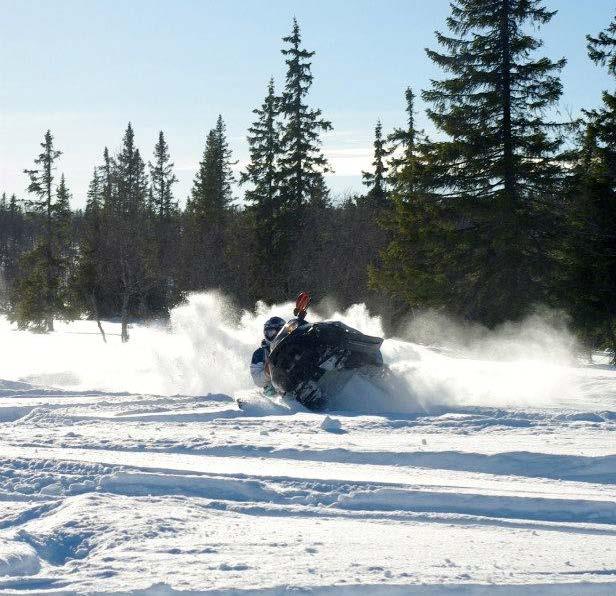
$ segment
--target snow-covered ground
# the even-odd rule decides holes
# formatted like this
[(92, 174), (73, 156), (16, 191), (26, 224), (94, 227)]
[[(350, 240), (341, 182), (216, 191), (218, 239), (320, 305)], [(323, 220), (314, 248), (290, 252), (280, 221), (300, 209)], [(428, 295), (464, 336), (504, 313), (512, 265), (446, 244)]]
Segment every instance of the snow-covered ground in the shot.
[[(392, 397), (361, 389), (341, 397), (326, 414), (309, 413), (293, 403), (268, 401), (251, 389), (246, 365), (269, 312), (288, 315), (288, 306), (246, 313), (236, 322), (218, 296), (199, 295), (173, 313), (171, 329), (134, 326), (130, 344), (121, 345), (116, 324), (105, 324), (110, 340), (104, 345), (92, 322), (65, 324), (48, 336), (17, 331), (0, 318), (0, 594), (109, 592), (161, 594), (208, 591), (277, 594), (291, 588), (318, 594), (581, 594), (616, 594), (616, 371), (603, 362), (589, 367), (578, 362), (570, 336), (536, 319), (454, 348), (431, 348), (398, 340), (386, 340), (384, 354), (394, 373)], [(379, 322), (358, 305), (343, 315), (349, 323), (371, 333), (380, 333)], [(238, 395), (247, 403), (243, 411), (236, 406)]]

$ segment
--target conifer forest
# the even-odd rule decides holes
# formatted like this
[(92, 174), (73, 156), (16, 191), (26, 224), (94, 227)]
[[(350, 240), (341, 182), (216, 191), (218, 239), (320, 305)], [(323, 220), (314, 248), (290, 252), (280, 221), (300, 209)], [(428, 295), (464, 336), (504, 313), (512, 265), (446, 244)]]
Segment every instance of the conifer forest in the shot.
[[(132, 114), (127, 114), (124, 136), (100, 148), (100, 159), (93, 165), (85, 209), (72, 209), (71, 171), (64, 171), (55, 129), (41, 130), (40, 145), (32, 147), (32, 162), (22, 164), (30, 184), (18, 195), (0, 192), (0, 309), (21, 328), (50, 333), (56, 320), (115, 318), (122, 322), (122, 340), (129, 341), (129, 322), (164, 317), (192, 291), (217, 288), (241, 307), (288, 301), (304, 289), (318, 298), (330, 298), (343, 307), (363, 301), (390, 326), (429, 308), (490, 327), (518, 320), (544, 307), (564, 312), (580, 340), (590, 348), (616, 349), (616, 87), (597, 91), (597, 106), (572, 119), (557, 109), (563, 89), (560, 74), (569, 56), (554, 61), (543, 54), (541, 34), (556, 16), (539, 0), (454, 0), (448, 17), (425, 54), (407, 59), (432, 61), (440, 75), (426, 88), (400, 88), (401, 128), (387, 130), (375, 118), (371, 168), (363, 173), (364, 192), (339, 197), (328, 188), (325, 176), (332, 169), (323, 151), (323, 139), (337, 124), (311, 100), (312, 66), (320, 57), (295, 20), (282, 40), (280, 59), (287, 69), (285, 79), (264, 81), (262, 104), (245, 108), (254, 114), (252, 126), (244, 134), (251, 160), (240, 169), (230, 147), (224, 112), (203, 134), (204, 144), (189, 197), (178, 197), (173, 153), (162, 123), (155, 147), (142, 148)], [(586, 31), (587, 60), (616, 80), (616, 16), (599, 31)], [(418, 97), (434, 130), (429, 135), (417, 126)]]

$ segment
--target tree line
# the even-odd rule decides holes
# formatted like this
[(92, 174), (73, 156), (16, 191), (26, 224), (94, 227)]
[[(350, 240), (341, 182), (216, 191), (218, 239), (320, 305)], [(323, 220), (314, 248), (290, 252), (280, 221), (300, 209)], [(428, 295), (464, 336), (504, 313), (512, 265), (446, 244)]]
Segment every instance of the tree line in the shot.
[[(298, 22), (282, 41), (287, 74), (279, 91), (272, 78), (247, 134), (250, 162), (237, 177), (222, 116), (206, 136), (205, 147), (186, 206), (180, 208), (172, 190), (176, 181), (169, 147), (162, 131), (148, 164), (142, 159), (129, 123), (116, 156), (105, 149), (92, 175), (85, 210), (72, 213), (67, 181), (55, 171), (60, 155), (48, 131), (29, 174), (28, 198), (5, 197), (0, 202), (0, 260), (4, 307), (19, 326), (52, 331), (54, 318), (120, 318), (125, 341), (130, 319), (163, 316), (190, 291), (218, 287), (243, 306), (285, 300), (302, 290), (336, 299), (342, 306), (363, 300), (391, 322), (425, 308), (441, 309), (490, 326), (523, 317), (539, 304), (557, 307), (569, 313), (572, 324), (589, 345), (616, 348), (616, 91), (604, 90), (599, 108), (585, 111), (576, 121), (562, 122), (553, 118), (562, 92), (560, 73), (566, 62), (543, 57), (537, 31), (555, 16), (538, 0), (454, 0), (445, 32), (436, 32), (436, 48), (426, 52), (443, 74), (420, 93), (435, 131), (431, 137), (416, 126), (416, 89), (406, 89), (406, 126), (387, 132), (376, 122), (372, 168), (362, 174), (366, 191), (334, 201), (323, 176), (331, 169), (322, 150), (322, 137), (333, 125), (309, 101), (313, 52), (304, 48)], [(588, 58), (616, 78), (616, 16), (601, 33), (587, 35)], [(233, 202), (236, 182), (243, 191), (242, 204)]]

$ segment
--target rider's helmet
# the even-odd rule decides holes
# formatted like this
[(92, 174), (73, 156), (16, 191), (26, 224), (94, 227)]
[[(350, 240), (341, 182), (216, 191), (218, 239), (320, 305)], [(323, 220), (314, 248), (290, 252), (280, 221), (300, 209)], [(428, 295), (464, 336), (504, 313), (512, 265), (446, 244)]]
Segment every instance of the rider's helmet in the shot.
[(264, 335), (267, 341), (272, 341), (285, 324), (285, 320), (280, 317), (274, 316), (267, 320), (264, 325)]

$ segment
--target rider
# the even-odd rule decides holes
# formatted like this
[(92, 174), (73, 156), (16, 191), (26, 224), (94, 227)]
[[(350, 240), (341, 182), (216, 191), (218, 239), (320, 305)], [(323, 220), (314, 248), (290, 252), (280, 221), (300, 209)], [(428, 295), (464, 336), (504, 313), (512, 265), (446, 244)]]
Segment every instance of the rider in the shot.
[(280, 317), (275, 316), (267, 320), (264, 325), (264, 338), (260, 346), (253, 354), (250, 369), (253, 380), (256, 385), (267, 390), (271, 387), (271, 377), (269, 367), (269, 355), (271, 342), (285, 325), (285, 320)]

